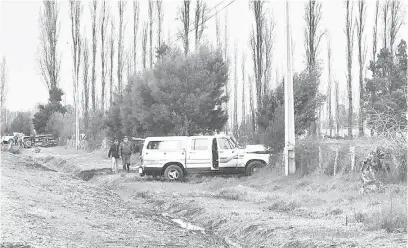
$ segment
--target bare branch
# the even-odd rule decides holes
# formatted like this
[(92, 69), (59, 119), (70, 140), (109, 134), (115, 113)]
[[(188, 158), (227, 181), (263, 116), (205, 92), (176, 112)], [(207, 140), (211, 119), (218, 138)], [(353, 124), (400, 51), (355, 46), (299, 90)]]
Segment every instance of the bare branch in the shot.
[(153, 12), (154, 10), (153, 1), (149, 1), (148, 6), (149, 25), (149, 46), (150, 44), (149, 50), (149, 54), (150, 68), (154, 67), (153, 66)]
[(164, 15), (163, 12), (163, 6), (162, 8), (163, 1), (161, 0), (157, 0), (159, 1), (156, 1), (157, 14), (158, 20), (158, 47), (160, 48), (162, 44), (162, 27)]
[(40, 34), (40, 39), (39, 56), (38, 60), (41, 74), (43, 75), (44, 82), (47, 87), (49, 91), (57, 87), (58, 87), (59, 76), (60, 66), (60, 59), (57, 52), (57, 47), (59, 32), (58, 18), (59, 16), (59, 4), (55, 1), (48, 1), (44, 0), (39, 20)]
[(106, 82), (107, 66), (106, 59), (107, 55), (105, 50), (105, 46), (108, 45), (106, 40), (109, 17), (109, 14), (106, 3), (106, 0), (103, 0), (101, 8), (100, 17), (101, 42), (101, 72), (102, 70), (101, 77), (102, 84), (101, 91), (101, 103), (102, 111), (104, 114), (105, 104)]
[(111, 106), (113, 102), (114, 81), (113, 75), (114, 73), (113, 68), (115, 52), (115, 36), (116, 38), (115, 30), (115, 26), (113, 18), (112, 17), (111, 22), (110, 37), (109, 41), (110, 59), (110, 74), (109, 72), (110, 78), (109, 98), (110, 106)]
[(90, 9), (92, 21), (92, 74), (91, 85), (92, 105), (93, 111), (97, 110), (96, 109), (96, 69), (95, 71), (96, 62), (97, 40), (97, 25), (98, 27), (97, 20), (97, 10), (98, 2), (97, 0), (93, 0), (90, 4)]
[(143, 68), (146, 69), (147, 61), (147, 37), (148, 25), (145, 21), (143, 28), (142, 41), (142, 47), (143, 57), (142, 55), (143, 61)]
[(122, 93), (122, 79), (124, 64), (124, 47), (123, 42), (124, 28), (124, 24), (123, 20), (126, 3), (126, 1), (120, 0), (118, 3), (119, 24), (119, 28), (118, 33), (119, 31), (118, 46), (118, 65), (117, 69), (118, 85), (118, 92), (120, 96)]
[(134, 1), (133, 4), (133, 61), (134, 71), (136, 71), (137, 61), (137, 36), (139, 27), (140, 11), (139, 1)]
[(349, 107), (348, 112), (348, 134), (349, 138), (352, 138), (352, 117), (353, 112), (352, 89), (352, 63), (353, 49), (354, 37), (354, 33), (353, 10), (353, 4), (350, 0), (346, 0), (345, 2), (346, 10), (346, 25), (345, 30), (347, 41), (347, 82), (348, 104)]
[(183, 4), (179, 10), (180, 14), (180, 21), (182, 22), (183, 28), (181, 34), (180, 34), (182, 38), (183, 42), (184, 49), (185, 55), (188, 55), (189, 51), (189, 36), (190, 16), (190, 0), (183, 0)]

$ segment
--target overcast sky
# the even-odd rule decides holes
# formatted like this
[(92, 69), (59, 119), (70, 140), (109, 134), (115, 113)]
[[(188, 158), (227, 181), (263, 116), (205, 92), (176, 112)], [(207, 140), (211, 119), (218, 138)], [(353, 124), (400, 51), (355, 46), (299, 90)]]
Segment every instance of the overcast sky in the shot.
[[(48, 96), (47, 90), (40, 75), (37, 60), (37, 53), (39, 45), (39, 32), (38, 21), (42, 1), (4, 1), (0, 3), (1, 8), (0, 55), (6, 57), (8, 72), (8, 94), (7, 107), (11, 110), (32, 110), (39, 103), (46, 103)], [(252, 13), (249, 8), (249, 2), (244, 0), (236, 0), (229, 6), (221, 11), (232, 0), (212, 0), (207, 2), (209, 9), (221, 3), (217, 8), (212, 10), (209, 15), (219, 11), (222, 37), (224, 41), (224, 22), (227, 17), (228, 28), (229, 52), (232, 58), (235, 44), (238, 50), (239, 64), (239, 84), (241, 84), (241, 61), (242, 53), (246, 53), (247, 59), (245, 63), (248, 73), (252, 73), (252, 61), (250, 56), (249, 33), (254, 22)], [(332, 41), (333, 79), (340, 81), (340, 89), (345, 95), (346, 85), (346, 37), (344, 33), (345, 19), (345, 9), (343, 1), (339, 0), (323, 1), (323, 17), (321, 25), (321, 31), (327, 29)], [(64, 90), (66, 103), (72, 103), (72, 68), (70, 26), (68, 11), (68, 1), (60, 1), (60, 33), (58, 47), (61, 59), (60, 87)], [(283, 76), (285, 71), (285, 50), (286, 46), (285, 27), (285, 2), (280, 0), (270, 1), (266, 4), (268, 15), (274, 18), (275, 24), (272, 75), (274, 82), (277, 74), (279, 78)], [(304, 39), (303, 35), (305, 24), (303, 17), (305, 1), (290, 1), (291, 30), (294, 42), (293, 64), (295, 72), (299, 72), (305, 68)], [(181, 27), (181, 23), (176, 19), (181, 1), (164, 1), (164, 22), (163, 33), (165, 41), (176, 39), (178, 31)], [(371, 59), (372, 33), (374, 15), (375, 1), (367, 1), (367, 22), (365, 31), (368, 53), (367, 63)], [(321, 91), (325, 92), (327, 85), (327, 53), (326, 46), (327, 42), (326, 37), (322, 40), (318, 56), (322, 64), (323, 72), (321, 79)], [(124, 18), (126, 23), (125, 36), (125, 50), (129, 50), (132, 39), (132, 2), (128, 1)], [(84, 1), (82, 28), (89, 41), (91, 40), (89, 7), (90, 1)], [(204, 33), (206, 39), (215, 45), (215, 16), (206, 23), (207, 28)], [(358, 85), (357, 45), (355, 44), (353, 68), (353, 84)], [(140, 1), (141, 13), (140, 24), (147, 20), (147, 1)], [(111, 16), (116, 21), (118, 9), (116, 1), (109, 1)], [(100, 44), (98, 44), (97, 67), (97, 88), (100, 84)], [(407, 25), (403, 24), (397, 42), (402, 38), (406, 40), (408, 35)], [(356, 100), (358, 92), (355, 86), (353, 94)], [(383, 29), (380, 21), (379, 29), (380, 35)], [(141, 49), (140, 48), (138, 52), (141, 65)], [(196, 2), (192, 1), (191, 7), (193, 10)], [(175, 43), (181, 47), (181, 41)], [(233, 70), (229, 79), (233, 79)], [(238, 87), (240, 96), (242, 87)], [(141, 40), (137, 46), (141, 48)], [(190, 50), (194, 50), (193, 42)], [(402, 1), (406, 10), (406, 3)], [(379, 44), (383, 41), (380, 37)]]

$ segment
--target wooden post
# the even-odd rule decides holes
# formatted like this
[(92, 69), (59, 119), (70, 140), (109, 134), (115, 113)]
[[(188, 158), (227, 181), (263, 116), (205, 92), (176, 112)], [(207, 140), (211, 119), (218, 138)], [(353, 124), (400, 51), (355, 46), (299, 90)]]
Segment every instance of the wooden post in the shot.
[(339, 152), (338, 148), (336, 148), (335, 155), (334, 167), (333, 176), (336, 176), (336, 169), (338, 164), (338, 160)]
[(319, 151), (318, 155), (319, 163), (318, 161), (319, 169), (322, 169), (322, 159), (321, 146), (318, 147), (318, 153)]
[(355, 146), (352, 146), (348, 149), (350, 150), (351, 160), (351, 171), (354, 171), (355, 167)]

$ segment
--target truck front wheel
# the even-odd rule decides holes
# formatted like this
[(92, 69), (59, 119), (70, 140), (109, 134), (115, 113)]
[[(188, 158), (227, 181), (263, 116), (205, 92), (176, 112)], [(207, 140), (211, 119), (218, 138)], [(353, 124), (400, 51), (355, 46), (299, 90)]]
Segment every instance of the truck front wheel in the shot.
[(184, 175), (182, 168), (179, 167), (181, 166), (175, 165), (170, 165), (165, 169), (164, 174), (166, 180), (175, 181), (182, 179)]

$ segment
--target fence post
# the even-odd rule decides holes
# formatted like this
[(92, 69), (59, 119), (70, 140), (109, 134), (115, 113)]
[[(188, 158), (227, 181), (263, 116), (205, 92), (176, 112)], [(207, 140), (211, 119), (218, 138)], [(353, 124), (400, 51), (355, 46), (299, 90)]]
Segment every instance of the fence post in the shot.
[(350, 148), (351, 160), (351, 171), (354, 171), (355, 167), (355, 146), (351, 146)]
[(319, 146), (318, 149), (319, 154), (318, 155), (319, 162), (318, 163), (319, 169), (322, 169), (322, 157), (321, 150), (321, 146)]
[(334, 167), (333, 176), (336, 176), (336, 170), (338, 163), (339, 150), (337, 147), (335, 151), (335, 156)]

